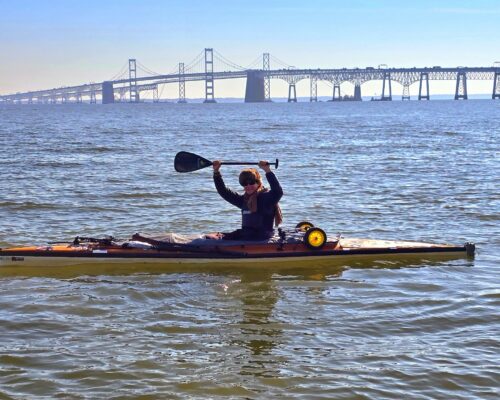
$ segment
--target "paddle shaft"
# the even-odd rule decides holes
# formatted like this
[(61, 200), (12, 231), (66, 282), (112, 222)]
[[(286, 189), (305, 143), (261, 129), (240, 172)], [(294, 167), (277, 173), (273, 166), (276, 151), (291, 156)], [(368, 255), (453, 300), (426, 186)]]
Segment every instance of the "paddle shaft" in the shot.
[[(253, 162), (247, 162), (229, 161), (221, 161), (221, 165), (259, 165), (259, 163)], [(273, 165), (277, 167), (278, 163), (278, 161), (277, 159), (275, 163), (272, 163), (268, 162), (267, 165)]]

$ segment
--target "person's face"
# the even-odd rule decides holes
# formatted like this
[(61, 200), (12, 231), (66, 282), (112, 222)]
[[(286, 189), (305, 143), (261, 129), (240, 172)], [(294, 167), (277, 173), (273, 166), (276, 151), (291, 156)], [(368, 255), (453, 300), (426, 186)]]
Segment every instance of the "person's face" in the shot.
[(250, 178), (241, 183), (242, 187), (243, 187), (246, 194), (250, 195), (254, 193), (258, 188), (258, 184), (254, 178)]

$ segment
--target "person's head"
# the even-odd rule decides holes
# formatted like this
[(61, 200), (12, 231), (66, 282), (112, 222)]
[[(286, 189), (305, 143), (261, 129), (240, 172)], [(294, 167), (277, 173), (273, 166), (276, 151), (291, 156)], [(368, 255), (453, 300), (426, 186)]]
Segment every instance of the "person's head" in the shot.
[(246, 194), (251, 195), (262, 187), (262, 180), (260, 175), (256, 168), (250, 168), (249, 169), (245, 169), (240, 173), (239, 177), (239, 181), (240, 185), (244, 188)]

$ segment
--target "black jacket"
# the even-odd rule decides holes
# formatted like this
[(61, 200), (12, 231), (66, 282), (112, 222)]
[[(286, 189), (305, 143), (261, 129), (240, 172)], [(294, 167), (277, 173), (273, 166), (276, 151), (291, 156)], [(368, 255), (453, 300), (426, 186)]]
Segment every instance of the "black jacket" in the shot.
[(248, 209), (244, 199), (244, 195), (239, 194), (226, 187), (220, 173), (214, 173), (214, 179), (215, 187), (222, 198), (242, 210), (242, 226), (241, 239), (255, 240), (268, 238), (274, 234), (273, 228), (276, 206), (283, 194), (283, 192), (278, 180), (273, 172), (269, 172), (265, 174), (270, 186), (270, 190), (259, 193), (257, 200), (257, 212), (251, 213)]

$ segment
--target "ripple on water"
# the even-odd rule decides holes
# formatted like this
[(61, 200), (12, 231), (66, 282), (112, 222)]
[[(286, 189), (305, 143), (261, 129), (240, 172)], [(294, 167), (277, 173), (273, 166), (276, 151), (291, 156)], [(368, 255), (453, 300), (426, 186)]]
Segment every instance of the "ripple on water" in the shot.
[[(174, 153), (183, 149), (211, 158), (251, 160), (280, 158), (277, 173), (285, 192), (282, 204), (287, 227), (308, 219), (332, 234), (453, 242), (476, 241), (479, 251), (476, 259), (422, 264), (385, 262), (346, 266), (329, 270), (247, 273), (240, 271), (211, 274), (142, 274), (87, 276), (70, 279), (44, 277), (0, 278), (0, 397), (25, 398), (208, 398), (429, 398), (482, 399), (498, 397), (499, 298), (498, 285), (498, 175), (497, 160), (500, 117), (495, 102), (364, 102), (356, 104), (233, 104), (199, 105), (152, 104), (101, 106), (0, 106), (0, 145), (7, 158), (0, 159), (0, 245), (38, 242), (76, 236), (110, 234), (124, 238), (137, 231), (178, 231), (189, 233), (223, 230), (237, 226), (238, 212), (215, 194), (210, 168), (189, 174), (176, 174), (172, 167)], [(240, 191), (237, 176), (240, 167), (223, 166), (223, 175), (229, 187)]]

